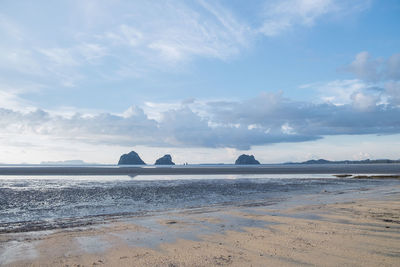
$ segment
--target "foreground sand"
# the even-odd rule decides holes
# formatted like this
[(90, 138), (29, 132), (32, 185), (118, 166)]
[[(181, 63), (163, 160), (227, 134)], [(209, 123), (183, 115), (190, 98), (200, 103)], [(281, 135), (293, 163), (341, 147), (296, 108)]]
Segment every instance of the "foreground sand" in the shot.
[[(359, 200), (336, 204), (299, 206), (283, 210), (275, 210), (264, 207), (241, 208), (203, 213), (178, 213), (157, 221), (164, 231), (174, 233), (179, 237), (180, 232), (200, 234), (200, 239), (194, 240), (181, 238), (172, 242), (161, 242), (157, 245), (135, 246), (126, 236), (135, 241), (135, 236), (151, 235), (153, 229), (132, 223), (117, 221), (106, 226), (85, 229), (54, 232), (28, 241), (36, 244), (37, 257), (23, 261), (14, 261), (5, 265), (16, 266), (143, 266), (292, 266), (306, 265), (329, 266), (400, 266), (400, 194), (394, 194), (378, 200)], [(111, 244), (96, 252), (96, 243), (91, 245), (95, 248), (93, 252), (82, 250), (82, 245), (77, 244), (76, 237), (100, 237), (97, 244)], [(238, 218), (242, 221), (267, 223), (264, 226), (235, 228), (233, 218)], [(214, 228), (210, 233), (205, 234), (201, 229)], [(2, 235), (0, 241), (4, 242), (10, 236)], [(163, 239), (163, 235), (157, 236), (153, 237)]]

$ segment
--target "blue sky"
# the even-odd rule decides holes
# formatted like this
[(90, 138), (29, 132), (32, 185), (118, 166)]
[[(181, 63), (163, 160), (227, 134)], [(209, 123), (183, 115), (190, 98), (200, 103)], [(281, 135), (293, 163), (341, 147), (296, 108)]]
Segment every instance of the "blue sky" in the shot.
[(400, 2), (395, 0), (379, 1), (344, 0), (184, 1), (0, 1), (0, 163), (15, 163), (81, 159), (87, 162), (114, 163), (122, 153), (135, 150), (150, 164), (165, 153), (171, 153), (177, 162), (232, 162), (241, 153), (254, 154), (262, 162), (301, 161), (316, 158), (339, 159), (400, 158)]

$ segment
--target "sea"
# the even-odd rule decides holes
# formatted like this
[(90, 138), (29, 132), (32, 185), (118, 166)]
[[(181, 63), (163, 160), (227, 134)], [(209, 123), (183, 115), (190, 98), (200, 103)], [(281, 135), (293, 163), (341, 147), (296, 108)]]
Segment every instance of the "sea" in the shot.
[(0, 233), (15, 233), (69, 228), (93, 225), (128, 216), (150, 216), (156, 214), (184, 210), (196, 210), (208, 208), (219, 209), (235, 207), (270, 206), (299, 201), (309, 195), (325, 194), (330, 201), (341, 200), (347, 196), (364, 198), (365, 193), (381, 188), (399, 190), (400, 180), (392, 179), (367, 179), (339, 178), (329, 174), (313, 174), (205, 175), (164, 175), (122, 176), (104, 175), (88, 176), (84, 175), (64, 176), (57, 175), (47, 176), (8, 176), (4, 175), (0, 176)]

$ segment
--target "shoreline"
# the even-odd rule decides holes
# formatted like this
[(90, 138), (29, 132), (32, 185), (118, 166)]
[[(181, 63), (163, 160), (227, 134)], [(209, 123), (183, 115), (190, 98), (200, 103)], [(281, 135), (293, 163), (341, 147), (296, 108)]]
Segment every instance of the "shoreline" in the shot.
[(353, 192), (338, 196), (328, 196), (324, 193), (308, 195), (303, 198), (268, 206), (240, 207), (192, 210), (184, 210), (151, 216), (130, 217), (113, 220), (106, 224), (89, 227), (17, 234), (0, 234), (0, 258), (6, 266), (73, 266), (78, 264), (86, 266), (98, 265), (103, 266), (247, 266), (251, 264), (255, 266), (275, 265), (286, 266), (311, 265), (337, 266), (341, 265), (364, 266), (395, 266), (400, 259), (400, 187), (394, 188), (384, 187), (368, 192)]
[(336, 174), (343, 175), (350, 174), (354, 175), (367, 174), (381, 174), (400, 175), (400, 164), (308, 164), (290, 165), (265, 165), (243, 166), (239, 165), (235, 166), (169, 166), (165, 167), (145, 166), (111, 166), (98, 167), (88, 166), (84, 167), (80, 166), (71, 166), (67, 167), (63, 166), (17, 166), (7, 166), (9, 167), (0, 166), (0, 176), (28, 175), (32, 176), (41, 175), (125, 175), (134, 177), (140, 175), (218, 175), (241, 174)]

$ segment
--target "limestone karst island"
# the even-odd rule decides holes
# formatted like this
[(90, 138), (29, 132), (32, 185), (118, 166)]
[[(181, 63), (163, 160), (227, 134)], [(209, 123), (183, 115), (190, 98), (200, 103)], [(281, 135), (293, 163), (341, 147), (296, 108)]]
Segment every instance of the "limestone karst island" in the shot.
[[(135, 151), (134, 151), (129, 152), (129, 153), (121, 155), (121, 156), (118, 162), (118, 165), (146, 165), (146, 164)], [(252, 155), (241, 154), (237, 159), (234, 164), (237, 165), (258, 165), (261, 163)], [(159, 158), (155, 161), (154, 165), (175, 165), (175, 164), (172, 160), (172, 156), (169, 154), (167, 154), (160, 158)]]

